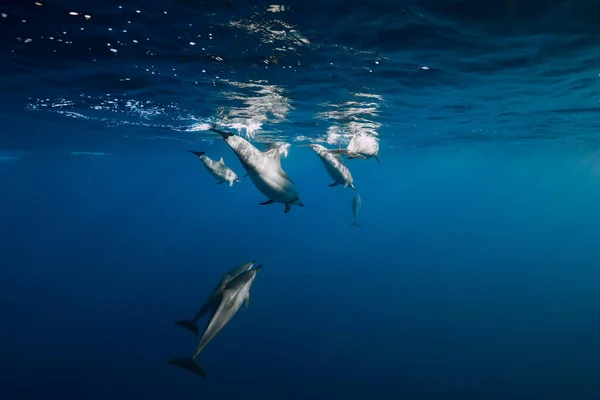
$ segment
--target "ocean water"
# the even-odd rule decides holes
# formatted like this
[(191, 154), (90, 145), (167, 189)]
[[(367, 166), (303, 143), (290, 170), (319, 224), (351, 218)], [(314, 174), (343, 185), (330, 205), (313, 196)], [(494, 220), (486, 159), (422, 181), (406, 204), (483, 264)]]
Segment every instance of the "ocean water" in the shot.
[[(0, 4), (0, 244), (0, 399), (317, 399), (600, 400), (600, 139), (600, 2), (586, 1), (303, 0), (280, 3), (224, 0), (53, 1), (3, 0)], [(207, 379), (165, 362), (170, 358), (190, 356), (199, 339), (173, 322), (192, 317), (225, 272), (250, 259), (263, 266), (251, 288), (251, 299), (197, 357)], [(291, 144), (280, 164), (292, 179), (304, 206), (284, 212), (284, 204), (257, 205), (267, 199), (250, 181), (232, 149), (209, 128), (214, 125), (243, 137), (262, 150), (267, 142), (280, 141)], [(328, 186), (332, 180), (308, 143), (344, 149), (353, 137), (379, 144), (379, 159), (345, 159), (357, 189)], [(240, 177), (241, 183), (219, 185), (188, 150), (201, 151), (216, 161), (221, 157)], [(357, 192), (363, 205), (354, 228), (351, 204)]]

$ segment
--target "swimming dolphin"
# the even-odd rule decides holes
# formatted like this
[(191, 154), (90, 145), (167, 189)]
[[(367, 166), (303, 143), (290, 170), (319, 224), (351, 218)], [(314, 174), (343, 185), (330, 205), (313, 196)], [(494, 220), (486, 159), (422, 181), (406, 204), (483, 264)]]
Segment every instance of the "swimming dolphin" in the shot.
[[(271, 158), (275, 158), (279, 153), (279, 156), (283, 156), (286, 159), (288, 155), (288, 149), (290, 146), (290, 144), (285, 142), (267, 142), (265, 147), (262, 151), (263, 153)], [(247, 172), (244, 177), (248, 176)]]
[(258, 190), (268, 198), (268, 200), (258, 204), (265, 205), (277, 202), (285, 205), (284, 213), (288, 213), (293, 205), (304, 207), (300, 200), (293, 181), (281, 167), (280, 154), (276, 152), (273, 158), (266, 155), (245, 139), (239, 136), (211, 127), (210, 130), (217, 133), (222, 137), (237, 156), (251, 180)]
[(218, 181), (217, 184), (222, 184), (228, 181), (230, 187), (236, 182), (241, 182), (236, 173), (230, 168), (226, 166), (222, 157), (216, 162), (205, 155), (205, 152), (203, 152), (188, 150), (191, 153), (196, 155), (202, 162), (205, 167), (212, 176)]
[(309, 144), (308, 146), (312, 148), (319, 157), (326, 169), (328, 174), (335, 181), (328, 186), (333, 187), (341, 184), (345, 187), (349, 187), (355, 190), (352, 176), (348, 168), (344, 163), (341, 156), (337, 154), (332, 154), (328, 149), (321, 145), (317, 144)]
[(221, 298), (222, 291), (229, 282), (244, 272), (252, 268), (255, 264), (257, 260), (252, 260), (252, 261), (241, 264), (230, 271), (222, 275), (221, 280), (213, 290), (203, 305), (192, 320), (181, 320), (174, 323), (178, 325), (190, 330), (197, 336), (199, 335), (199, 330), (197, 322), (205, 313), (216, 310), (218, 308)]
[(361, 208), (362, 203), (361, 200), (359, 193), (356, 193), (352, 201), (352, 210), (354, 218), (354, 222), (349, 225), (353, 226), (360, 227), (360, 225), (356, 223), (356, 218)]
[(233, 317), (237, 312), (244, 300), (248, 306), (250, 288), (256, 276), (257, 272), (261, 269), (262, 265), (257, 266), (259, 267), (245, 271), (230, 281), (222, 290), (219, 306), (215, 311), (202, 336), (192, 356), (187, 358), (174, 358), (167, 361), (167, 364), (178, 365), (195, 373), (206, 379), (206, 372), (194, 361), (205, 347), (216, 335)]
[(361, 159), (366, 159), (375, 158), (381, 164), (379, 157), (378, 158), (379, 144), (377, 138), (371, 135), (359, 134), (352, 137), (346, 149), (335, 149), (329, 150), (330, 153), (337, 154), (344, 154), (348, 159), (352, 159), (356, 158)]

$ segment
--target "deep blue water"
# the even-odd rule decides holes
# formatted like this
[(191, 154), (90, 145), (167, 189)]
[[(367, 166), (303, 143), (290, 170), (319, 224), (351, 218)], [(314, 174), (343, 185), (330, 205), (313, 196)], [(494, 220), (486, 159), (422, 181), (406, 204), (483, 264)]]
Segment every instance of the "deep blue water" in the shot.
[[(111, 2), (6, 0), (0, 3), (0, 222), (0, 399), (285, 399), (529, 399), (600, 400), (600, 151), (600, 30), (598, 1), (289, 1), (279, 5), (257, 1), (193, 0)], [(282, 168), (292, 177), (304, 205), (284, 214), (282, 204), (258, 206), (265, 198), (247, 178), (232, 187), (217, 184), (188, 149), (203, 151), (217, 161), (221, 156), (241, 177), (244, 168), (222, 139), (207, 129), (214, 122), (259, 146), (273, 140), (292, 143)], [(165, 362), (169, 358), (190, 355), (198, 340), (173, 322), (192, 317), (223, 274), (240, 263), (255, 259), (263, 266), (251, 289), (251, 300), (198, 356), (207, 380)], [(316, 154), (300, 144), (319, 143), (331, 148), (345, 145), (359, 133), (379, 142), (379, 160), (346, 160), (364, 205), (352, 228), (351, 189), (333, 186)]]

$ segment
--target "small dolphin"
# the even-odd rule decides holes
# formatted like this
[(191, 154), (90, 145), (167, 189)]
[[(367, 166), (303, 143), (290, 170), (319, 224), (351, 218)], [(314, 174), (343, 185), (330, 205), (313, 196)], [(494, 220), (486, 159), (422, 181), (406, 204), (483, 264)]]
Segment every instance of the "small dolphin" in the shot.
[(334, 154), (344, 154), (348, 159), (352, 159), (356, 158), (361, 159), (366, 159), (375, 158), (381, 164), (379, 157), (378, 158), (379, 144), (377, 138), (371, 135), (359, 134), (352, 137), (346, 149), (333, 149), (328, 151)]
[(335, 181), (328, 186), (333, 187), (341, 184), (345, 187), (349, 187), (355, 190), (352, 176), (348, 168), (344, 163), (341, 156), (337, 154), (332, 154), (328, 149), (321, 145), (317, 144), (309, 144), (308, 146), (312, 148), (319, 157), (326, 169), (328, 174)]
[(255, 264), (257, 260), (252, 260), (252, 261), (244, 263), (236, 267), (227, 273), (223, 274), (219, 283), (213, 290), (203, 305), (192, 320), (181, 320), (174, 323), (178, 325), (190, 330), (197, 336), (199, 335), (199, 330), (197, 322), (205, 313), (216, 310), (218, 308), (221, 298), (222, 291), (229, 282), (244, 272), (252, 268)]
[(356, 193), (352, 201), (352, 210), (354, 218), (354, 222), (349, 225), (353, 226), (360, 227), (360, 225), (356, 223), (356, 218), (361, 208), (362, 203), (361, 202), (361, 198), (359, 194), (360, 193)]
[(188, 150), (191, 153), (196, 155), (202, 162), (205, 167), (212, 176), (218, 181), (217, 184), (222, 184), (228, 181), (230, 187), (236, 182), (241, 182), (236, 173), (231, 169), (224, 164), (223, 156), (219, 161), (215, 161), (206, 156), (204, 152)]
[[(262, 151), (263, 153), (271, 158), (275, 159), (277, 155), (287, 158), (288, 154), (288, 149), (290, 146), (290, 144), (285, 142), (267, 142), (265, 147)], [(247, 172), (243, 177), (248, 177)]]
[(244, 300), (248, 306), (250, 288), (256, 276), (257, 272), (261, 269), (262, 265), (246, 271), (231, 280), (222, 290), (221, 299), (219, 306), (215, 311), (203, 334), (192, 356), (188, 358), (174, 358), (167, 361), (168, 364), (178, 365), (195, 373), (206, 379), (206, 372), (194, 361), (205, 347), (216, 335), (233, 317), (237, 312)]
[(285, 205), (284, 212), (288, 213), (293, 205), (304, 207), (300, 200), (293, 181), (281, 167), (280, 154), (276, 152), (273, 158), (266, 155), (245, 139), (239, 136), (210, 127), (210, 130), (219, 134), (226, 142), (236, 155), (253, 183), (260, 192), (266, 196), (268, 200), (258, 204), (265, 205), (277, 202)]

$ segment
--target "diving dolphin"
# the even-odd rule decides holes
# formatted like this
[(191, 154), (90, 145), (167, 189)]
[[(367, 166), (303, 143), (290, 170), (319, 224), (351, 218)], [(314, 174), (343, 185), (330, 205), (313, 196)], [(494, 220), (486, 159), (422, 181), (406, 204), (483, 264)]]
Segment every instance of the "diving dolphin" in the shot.
[(332, 154), (328, 149), (321, 145), (317, 144), (309, 144), (308, 146), (312, 148), (317, 155), (318, 155), (329, 175), (334, 180), (333, 184), (329, 184), (330, 188), (341, 184), (345, 187), (349, 187), (355, 190), (352, 176), (348, 168), (343, 161), (341, 156), (338, 154)]
[(222, 275), (221, 279), (217, 286), (213, 290), (203, 305), (192, 320), (181, 320), (174, 323), (188, 329), (193, 332), (197, 336), (199, 336), (199, 330), (197, 322), (205, 313), (216, 310), (218, 308), (221, 298), (221, 294), (226, 285), (242, 273), (247, 271), (255, 265), (256, 260), (252, 260), (252, 261), (241, 264), (230, 271)]
[(245, 271), (230, 281), (223, 289), (219, 306), (215, 311), (202, 336), (192, 356), (188, 358), (174, 358), (167, 361), (168, 364), (178, 365), (195, 373), (206, 379), (206, 372), (194, 361), (205, 347), (216, 335), (233, 317), (237, 312), (245, 300), (248, 307), (250, 288), (256, 276), (257, 272), (261, 269), (262, 265), (260, 265), (255, 268)]
[(266, 155), (245, 139), (239, 136), (211, 127), (210, 130), (219, 134), (226, 142), (236, 155), (253, 183), (260, 192), (266, 196), (268, 200), (258, 204), (265, 205), (277, 202), (285, 205), (284, 212), (288, 213), (293, 205), (304, 207), (300, 200), (293, 181), (281, 167), (280, 154), (276, 152), (273, 158)]
[(360, 227), (360, 225), (356, 223), (356, 218), (361, 208), (361, 203), (362, 205), (361, 198), (359, 194), (360, 193), (356, 193), (352, 201), (352, 210), (354, 218), (354, 222), (349, 225), (353, 226)]
[(222, 184), (228, 181), (230, 187), (236, 182), (241, 182), (236, 173), (230, 168), (226, 166), (222, 156), (219, 161), (215, 161), (206, 156), (204, 152), (188, 150), (191, 153), (196, 155), (202, 162), (204, 166), (213, 177), (218, 181), (217, 184)]
[(359, 134), (352, 137), (346, 149), (335, 149), (329, 150), (330, 153), (335, 154), (342, 154), (346, 155), (348, 159), (355, 159), (353, 158), (364, 159), (375, 158), (380, 163), (381, 163), (378, 156), (379, 146), (378, 139), (371, 135)]

